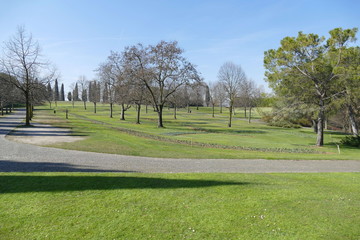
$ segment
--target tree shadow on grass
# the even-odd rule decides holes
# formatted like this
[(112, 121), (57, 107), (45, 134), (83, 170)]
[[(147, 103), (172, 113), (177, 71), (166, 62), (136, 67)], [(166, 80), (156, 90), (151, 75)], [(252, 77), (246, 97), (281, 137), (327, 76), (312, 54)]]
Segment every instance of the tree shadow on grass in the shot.
[(61, 192), (74, 191), (97, 190), (139, 189), (167, 189), (190, 188), (200, 188), (217, 186), (246, 185), (250, 183), (242, 182), (221, 181), (211, 180), (177, 179), (172, 179), (153, 177), (131, 176), (132, 175), (110, 176), (97, 175), (85, 176), (76, 176), (72, 175), (64, 176), (24, 175), (0, 175), (0, 195), (6, 193), (48, 192)]
[(75, 165), (64, 163), (42, 162), (21, 162), (5, 160), (0, 160), (0, 172), (136, 172), (134, 171), (117, 170), (111, 169), (108, 170), (104, 169), (95, 169), (88, 166), (82, 165)]

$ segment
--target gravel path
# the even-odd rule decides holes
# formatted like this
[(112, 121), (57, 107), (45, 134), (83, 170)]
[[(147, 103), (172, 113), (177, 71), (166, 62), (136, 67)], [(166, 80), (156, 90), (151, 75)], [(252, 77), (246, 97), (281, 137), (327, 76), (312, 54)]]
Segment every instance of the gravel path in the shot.
[(148, 173), (153, 172), (163, 173), (186, 172), (212, 172), (235, 173), (259, 173), (282, 172), (360, 172), (360, 161), (314, 160), (290, 160), (234, 159), (170, 159), (127, 156), (66, 150), (43, 147), (10, 141), (5, 138), (8, 133), (22, 122), (24, 118), (24, 110), (18, 110), (14, 114), (6, 116), (0, 118), (0, 172), (144, 172)]

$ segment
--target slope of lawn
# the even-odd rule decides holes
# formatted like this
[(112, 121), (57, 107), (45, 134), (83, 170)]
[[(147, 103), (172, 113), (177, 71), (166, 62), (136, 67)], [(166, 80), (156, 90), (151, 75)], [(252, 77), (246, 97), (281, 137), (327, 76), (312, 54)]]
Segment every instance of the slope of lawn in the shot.
[(0, 239), (177, 239), (341, 239), (360, 239), (360, 213), (360, 174), (356, 173), (290, 174), (149, 174), (127, 173), (0, 173)]
[[(253, 118), (251, 123), (244, 119), (244, 109), (236, 109), (232, 128), (227, 127), (228, 117), (228, 109), (224, 108), (222, 115), (216, 107), (216, 117), (212, 117), (212, 108), (201, 107), (198, 111), (194, 106), (188, 114), (186, 109), (179, 109), (175, 120), (173, 116), (173, 109), (164, 109), (164, 122), (165, 128), (157, 128), (157, 115), (150, 106), (147, 113), (143, 105), (141, 113), (141, 124), (135, 124), (136, 113), (134, 108), (130, 108), (126, 113), (126, 121), (120, 121), (120, 106), (114, 106), (114, 118), (109, 118), (109, 106), (105, 104), (98, 104), (97, 113), (93, 113), (93, 105), (89, 103), (85, 111), (81, 102), (76, 102), (73, 108), (69, 102), (57, 103), (56, 114), (47, 106), (39, 106), (35, 112), (35, 121), (49, 123), (71, 128), (74, 134), (88, 136), (85, 140), (76, 142), (53, 145), (55, 147), (77, 150), (141, 156), (178, 158), (254, 158), (277, 159), (359, 159), (360, 149), (340, 147), (340, 154), (337, 145), (344, 134), (338, 132), (326, 131), (325, 138), (325, 146), (320, 148), (314, 146), (316, 135), (309, 128), (291, 129), (281, 128), (268, 126), (260, 121), (260, 115), (256, 110), (252, 110)], [(65, 119), (65, 109), (69, 110), (69, 120)]]

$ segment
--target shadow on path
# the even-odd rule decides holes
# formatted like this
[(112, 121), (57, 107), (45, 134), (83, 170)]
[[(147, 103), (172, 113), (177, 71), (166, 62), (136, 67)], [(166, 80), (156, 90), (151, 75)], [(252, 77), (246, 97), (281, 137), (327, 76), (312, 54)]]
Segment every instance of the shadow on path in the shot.
[(3, 174), (0, 174), (0, 193), (13, 193), (36, 192), (50, 192), (73, 191), (96, 190), (136, 189), (166, 189), (189, 188), (199, 188), (216, 186), (237, 185), (247, 185), (250, 183), (242, 182), (216, 181), (212, 180), (175, 179), (145, 177), (123, 176), (46, 176), (24, 175), (15, 175), (7, 176)]
[(86, 168), (88, 166), (78, 166), (64, 163), (42, 162), (18, 162), (14, 161), (0, 160), (0, 172), (136, 172), (134, 171), (112, 170), (106, 170)]

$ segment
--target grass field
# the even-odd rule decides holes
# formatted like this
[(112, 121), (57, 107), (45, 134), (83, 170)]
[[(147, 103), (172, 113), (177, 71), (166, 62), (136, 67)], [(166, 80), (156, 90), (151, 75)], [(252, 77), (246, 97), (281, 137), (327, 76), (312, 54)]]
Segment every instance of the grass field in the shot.
[[(244, 109), (237, 109), (232, 128), (227, 128), (228, 111), (225, 107), (223, 113), (220, 115), (217, 107), (215, 119), (211, 115), (211, 108), (202, 107), (198, 110), (192, 108), (192, 113), (187, 113), (186, 109), (180, 109), (177, 113), (177, 119), (173, 119), (173, 109), (164, 109), (164, 120), (165, 128), (157, 128), (157, 115), (150, 106), (147, 114), (142, 107), (141, 124), (135, 124), (135, 109), (131, 108), (126, 113), (126, 121), (119, 120), (120, 112), (120, 106), (115, 106), (114, 118), (109, 118), (109, 105), (98, 104), (97, 113), (93, 114), (93, 105), (89, 103), (86, 111), (83, 107), (82, 102), (76, 102), (74, 109), (69, 102), (59, 102), (56, 108), (56, 114), (47, 106), (36, 107), (35, 116), (36, 121), (54, 124), (72, 129), (74, 135), (87, 136), (85, 140), (76, 142), (52, 145), (61, 148), (88, 151), (140, 156), (182, 158), (249, 158), (284, 159), (359, 159), (360, 149), (340, 146), (340, 154), (337, 145), (344, 134), (326, 130), (324, 147), (314, 147), (316, 136), (310, 128), (290, 129), (267, 126), (259, 121), (260, 116), (257, 111), (253, 110), (254, 119), (250, 125), (244, 117)], [(65, 109), (69, 110), (69, 119), (65, 120)], [(266, 112), (269, 109), (261, 109)]]
[(360, 239), (360, 213), (360, 175), (356, 173), (290, 174), (125, 174), (103, 173), (99, 174), (79, 173), (0, 173), (0, 239), (185, 239), (336, 239)]

